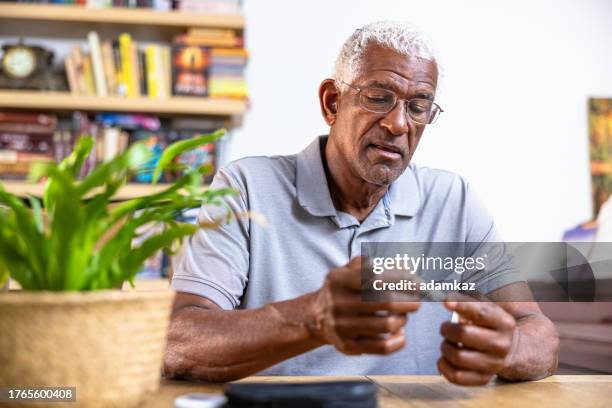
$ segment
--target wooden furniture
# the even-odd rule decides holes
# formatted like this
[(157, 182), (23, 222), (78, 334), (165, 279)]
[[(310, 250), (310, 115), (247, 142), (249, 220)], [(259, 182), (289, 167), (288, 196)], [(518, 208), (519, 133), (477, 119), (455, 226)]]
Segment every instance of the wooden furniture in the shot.
[[(463, 387), (450, 384), (440, 376), (382, 376), (360, 377), (262, 377), (254, 376), (241, 381), (252, 382), (300, 382), (346, 380), (360, 379), (373, 382), (378, 386), (379, 406), (383, 408), (400, 407), (466, 407), (525, 408), (532, 407), (573, 408), (577, 407), (608, 408), (612, 405), (612, 376), (553, 376), (540, 381), (519, 383), (493, 383), (484, 387)], [(185, 382), (163, 380), (158, 392), (151, 395), (143, 406), (151, 408), (162, 408), (172, 407), (174, 399), (179, 395), (196, 392), (218, 394), (223, 392), (223, 385)]]
[[(242, 31), (246, 27), (243, 15), (194, 13), (175, 11), (162, 12), (149, 9), (108, 8), (98, 9), (67, 5), (0, 3), (0, 37), (38, 37), (63, 40), (70, 38), (85, 41), (88, 31), (95, 30), (103, 38), (115, 38), (119, 32), (127, 31), (138, 41), (170, 42), (174, 35), (184, 32), (189, 28), (222, 28)], [(0, 89), (0, 109), (15, 109), (61, 113), (75, 111), (95, 113), (102, 112), (143, 113), (164, 117), (196, 117), (211, 116), (223, 118), (228, 129), (240, 124), (240, 117), (247, 111), (247, 102), (243, 100), (222, 99), (172, 96), (165, 99), (156, 99), (145, 97), (130, 97), (110, 96), (104, 97), (77, 95), (66, 92), (43, 92)], [(153, 194), (164, 186), (139, 185), (135, 184), (122, 189), (117, 198), (121, 200)], [(40, 197), (40, 186), (19, 182), (6, 181), (5, 190), (21, 195), (32, 194)]]
[[(118, 191), (114, 198), (117, 200), (123, 200), (147, 196), (162, 191), (169, 186), (163, 183), (155, 185), (147, 184), (131, 183), (126, 185)], [(22, 197), (26, 197), (30, 195), (37, 197), (42, 197), (43, 191), (43, 184), (34, 184), (23, 181), (0, 180), (0, 184), (2, 184), (4, 189), (10, 193)]]
[(187, 27), (202, 28), (225, 28), (243, 30), (245, 26), (245, 21), (242, 15), (209, 14), (174, 11), (163, 12), (147, 9), (137, 9), (115, 8), (94, 9), (79, 6), (61, 5), (0, 3), (0, 36), (54, 37), (59, 38), (82, 37), (92, 29), (98, 31), (101, 36), (121, 30), (130, 30), (138, 40), (154, 41), (167, 40), (172, 36), (181, 32)]
[(15, 90), (0, 90), (0, 108), (53, 111), (58, 112), (79, 110), (93, 112), (133, 112), (154, 114), (158, 116), (226, 116), (241, 115), (245, 113), (247, 105), (245, 101), (237, 100), (205, 98), (183, 97), (174, 96), (164, 99), (156, 99), (145, 97), (131, 97), (109, 96), (105, 97), (76, 95), (66, 92), (42, 92)]
[(540, 306), (542, 310), (555, 324), (560, 339), (559, 366), (563, 373), (597, 374), (606, 373), (612, 374), (612, 306), (607, 302), (541, 302)]

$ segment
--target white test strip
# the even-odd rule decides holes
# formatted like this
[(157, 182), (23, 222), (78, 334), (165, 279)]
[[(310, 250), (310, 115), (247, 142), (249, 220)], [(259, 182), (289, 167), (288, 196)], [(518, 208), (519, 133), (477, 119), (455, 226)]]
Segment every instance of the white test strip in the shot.
[(451, 318), (451, 323), (459, 323), (459, 316), (457, 312), (453, 312)]

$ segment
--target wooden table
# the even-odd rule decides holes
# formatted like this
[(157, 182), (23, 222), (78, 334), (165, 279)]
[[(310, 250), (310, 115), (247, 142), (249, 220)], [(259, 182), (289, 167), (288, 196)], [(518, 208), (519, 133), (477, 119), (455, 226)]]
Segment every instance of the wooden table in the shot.
[[(246, 378), (243, 382), (300, 382), (346, 380), (366, 380), (377, 384), (379, 391), (379, 406), (383, 408), (404, 407), (489, 407), (497, 408), (550, 407), (571, 407), (608, 408), (612, 407), (612, 376), (596, 375), (598, 376), (553, 376), (540, 381), (519, 383), (506, 383), (496, 382), (484, 387), (461, 387), (449, 383), (439, 376), (382, 376), (360, 377), (268, 377), (258, 376)], [(171, 408), (176, 397), (185, 393), (200, 392), (217, 394), (223, 392), (223, 385), (207, 384), (163, 380), (161, 384), (160, 390), (149, 398), (143, 407), (158, 408)]]

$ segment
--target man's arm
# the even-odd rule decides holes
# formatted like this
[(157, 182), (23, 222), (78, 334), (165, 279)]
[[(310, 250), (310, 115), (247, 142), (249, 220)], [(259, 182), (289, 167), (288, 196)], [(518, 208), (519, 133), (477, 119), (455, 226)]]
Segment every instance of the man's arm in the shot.
[(440, 329), (444, 340), (441, 347), (442, 356), (438, 362), (438, 367), (443, 375), (452, 382), (465, 385), (480, 385), (488, 383), (494, 375), (511, 381), (534, 380), (551, 375), (556, 369), (559, 343), (557, 334), (553, 324), (540, 310), (537, 304), (532, 301), (509, 302), (508, 299), (531, 300), (529, 289), (523, 281), (503, 287), (486, 295), (491, 301), (470, 302), (462, 301), (457, 302), (449, 301), (445, 303), (447, 308), (458, 313), (461, 319), (459, 323), (445, 322)]
[(355, 258), (346, 266), (332, 270), (320, 290), (291, 300), (269, 304), (261, 308), (249, 310), (222, 310), (211, 301), (199, 296), (179, 293), (176, 299), (170, 326), (164, 368), (166, 377), (180, 377), (208, 381), (230, 381), (250, 375), (284, 360), (325, 344), (330, 344), (344, 354), (389, 354), (405, 346), (404, 330), (408, 313), (418, 309), (419, 302), (362, 302), (360, 291), (360, 258)]
[(270, 304), (258, 309), (246, 310), (222, 310), (214, 303), (204, 297), (178, 292), (176, 298), (170, 326), (164, 368), (164, 372), (167, 377), (180, 377), (208, 381), (231, 381), (254, 373), (286, 359), (322, 345), (314, 336), (306, 316), (311, 315), (313, 293), (288, 301)]

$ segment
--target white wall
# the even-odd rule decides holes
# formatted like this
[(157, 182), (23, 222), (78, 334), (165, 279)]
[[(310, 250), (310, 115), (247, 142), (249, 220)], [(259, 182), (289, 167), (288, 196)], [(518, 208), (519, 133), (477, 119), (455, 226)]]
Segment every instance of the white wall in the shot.
[(317, 135), (327, 132), (318, 109), (317, 93), (319, 81), (329, 76), (336, 54), (345, 38), (358, 26), (380, 19), (406, 20), (418, 25), (431, 39), (438, 51), (444, 72), (438, 100), (446, 111), (437, 123), (427, 130), (415, 158), (416, 163), (452, 170), (468, 178), (495, 217), (507, 240), (559, 240), (563, 230), (591, 217), (590, 182), (588, 166), (587, 97), (612, 95), (612, 0), (511, 0), (497, 1), (475, 0), (454, 1), (346, 0), (244, 0), (247, 22), (247, 45), (252, 55), (248, 71), (252, 107), (241, 129), (235, 132), (229, 152), (230, 159), (251, 155), (285, 154), (298, 152)]

